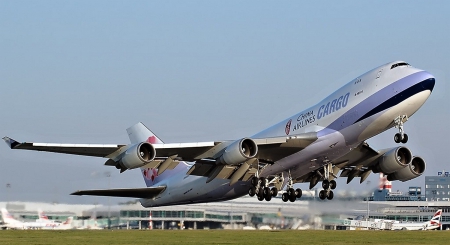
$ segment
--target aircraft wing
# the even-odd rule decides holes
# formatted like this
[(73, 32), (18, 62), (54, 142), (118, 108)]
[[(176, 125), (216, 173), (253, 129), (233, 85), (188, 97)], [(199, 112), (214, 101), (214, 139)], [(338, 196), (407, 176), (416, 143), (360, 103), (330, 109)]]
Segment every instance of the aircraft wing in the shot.
[(49, 143), (37, 143), (25, 142), (21, 143), (11, 138), (7, 137), (3, 137), (3, 139), (8, 145), (12, 149), (19, 149), (50, 152), (59, 153), (80, 155), (89, 156), (101, 157), (105, 157), (117, 151), (126, 145), (101, 144), (71, 144)]
[[(110, 158), (116, 161), (118, 156), (127, 150), (130, 145), (100, 144), (73, 144), (47, 143), (19, 142), (9, 137), (2, 137), (11, 149), (19, 149), (69, 154)], [(204, 159), (217, 159), (225, 150), (228, 146), (236, 141), (220, 141), (218, 142), (204, 142), (182, 143), (156, 144), (152, 144), (156, 151), (156, 158), (165, 158), (173, 156), (177, 156), (177, 160), (188, 161), (194, 161)], [(261, 160), (274, 162), (305, 147), (313, 142), (317, 139), (316, 133), (307, 133), (291, 137), (280, 137), (257, 139), (251, 139), (257, 144), (259, 149), (256, 157)]]
[(132, 188), (110, 189), (88, 190), (80, 190), (70, 194), (73, 195), (77, 195), (81, 196), (83, 195), (104, 196), (121, 197), (142, 198), (146, 198), (150, 199), (153, 198), (157, 196), (164, 191), (166, 187), (164, 186), (160, 186), (158, 187), (136, 188)]

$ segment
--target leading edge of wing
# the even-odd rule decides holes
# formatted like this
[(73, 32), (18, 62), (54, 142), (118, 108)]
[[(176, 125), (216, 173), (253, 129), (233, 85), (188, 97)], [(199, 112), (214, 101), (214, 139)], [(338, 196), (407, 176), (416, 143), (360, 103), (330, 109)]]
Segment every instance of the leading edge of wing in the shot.
[(39, 143), (25, 142), (21, 143), (9, 137), (6, 136), (2, 138), (8, 146), (12, 149), (18, 149), (40, 151), (44, 151), (49, 152), (69, 154), (101, 157), (105, 157), (111, 154), (119, 149), (125, 145), (105, 144), (72, 144), (50, 143)]
[(80, 190), (72, 193), (69, 195), (77, 195), (81, 196), (85, 195), (100, 196), (121, 197), (142, 198), (146, 198), (150, 199), (156, 197), (161, 193), (167, 188), (164, 186), (160, 186), (158, 187), (136, 188), (130, 188), (112, 189), (108, 189), (86, 190)]

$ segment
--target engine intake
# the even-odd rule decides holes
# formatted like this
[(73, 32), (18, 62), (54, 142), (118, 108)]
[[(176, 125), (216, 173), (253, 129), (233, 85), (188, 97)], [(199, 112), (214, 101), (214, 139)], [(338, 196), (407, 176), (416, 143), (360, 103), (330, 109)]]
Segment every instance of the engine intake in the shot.
[(412, 155), (409, 149), (405, 147), (401, 146), (402, 147), (393, 148), (389, 150), (380, 157), (378, 163), (372, 171), (376, 173), (381, 172), (387, 175), (395, 172), (400, 170), (404, 168), (410, 164), (412, 159)]
[(425, 171), (426, 165), (426, 164), (423, 158), (416, 156), (412, 159), (411, 163), (408, 166), (393, 173), (388, 175), (387, 178), (389, 181), (398, 180), (404, 182), (420, 176)]
[(141, 143), (133, 145), (126, 150), (126, 151), (119, 162), (120, 166), (127, 169), (132, 169), (141, 167), (145, 165), (154, 160), (154, 159), (156, 155), (156, 150), (150, 143), (144, 142)]
[(218, 160), (219, 163), (230, 165), (236, 165), (244, 162), (247, 160), (255, 157), (258, 151), (257, 144), (251, 139), (247, 138), (243, 138), (234, 142), (226, 148), (223, 154)]

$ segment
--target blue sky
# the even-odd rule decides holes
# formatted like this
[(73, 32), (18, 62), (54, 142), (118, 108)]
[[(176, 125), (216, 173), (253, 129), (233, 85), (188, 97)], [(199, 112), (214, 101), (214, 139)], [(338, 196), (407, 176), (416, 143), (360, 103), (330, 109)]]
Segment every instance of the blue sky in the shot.
[[(435, 75), (437, 82), (432, 95), (422, 109), (404, 126), (410, 138), (407, 146), (427, 161), (426, 175), (433, 175), (439, 170), (448, 169), (448, 149), (449, 89), (450, 39), (447, 1), (418, 2), (400, 1), (362, 2), (358, 1), (320, 2), (294, 1), (87, 1), (0, 1), (0, 90), (2, 119), (0, 133), (22, 141), (74, 143), (129, 143), (125, 128), (141, 121), (167, 142), (187, 142), (234, 139), (252, 135), (277, 122), (314, 104), (355, 77), (375, 67), (394, 60), (404, 60)], [(107, 202), (103, 197), (72, 197), (67, 194), (78, 189), (133, 187), (142, 187), (144, 183), (139, 171), (130, 171), (120, 174), (114, 169), (103, 166), (105, 159), (25, 151), (11, 151), (4, 145), (0, 150), (0, 200), (25, 200), (82, 203)], [(393, 147), (393, 129), (368, 141), (373, 148)], [(349, 185), (339, 184), (341, 190), (364, 191), (377, 184), (377, 175), (371, 175), (371, 183), (360, 186), (357, 181)], [(394, 189), (404, 190), (411, 185), (423, 186), (424, 177), (404, 183), (394, 182)], [(111, 173), (110, 182), (105, 176), (107, 171)]]

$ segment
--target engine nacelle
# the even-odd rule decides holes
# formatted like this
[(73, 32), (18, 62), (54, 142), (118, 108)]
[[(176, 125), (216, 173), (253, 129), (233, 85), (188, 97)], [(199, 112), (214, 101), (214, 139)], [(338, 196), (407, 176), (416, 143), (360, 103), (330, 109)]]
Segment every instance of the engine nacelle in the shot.
[(389, 150), (385, 153), (378, 159), (378, 163), (372, 171), (376, 173), (381, 172), (387, 175), (395, 172), (400, 170), (404, 168), (409, 165), (412, 159), (412, 155), (409, 149), (401, 146), (402, 147), (397, 147)]
[(413, 158), (411, 162), (408, 166), (393, 173), (388, 175), (387, 177), (388, 181), (399, 180), (404, 182), (420, 176), (425, 171), (426, 165), (426, 164), (423, 158), (417, 156)]
[(126, 150), (119, 162), (120, 166), (127, 169), (132, 169), (141, 167), (147, 164), (153, 160), (155, 160), (154, 159), (156, 155), (156, 150), (150, 143), (144, 142), (141, 143), (133, 145)]
[(251, 139), (247, 138), (243, 138), (234, 142), (226, 148), (224, 152), (220, 158), (218, 160), (219, 163), (230, 165), (236, 165), (244, 162), (247, 160), (252, 158), (256, 156), (258, 149), (257, 144)]

